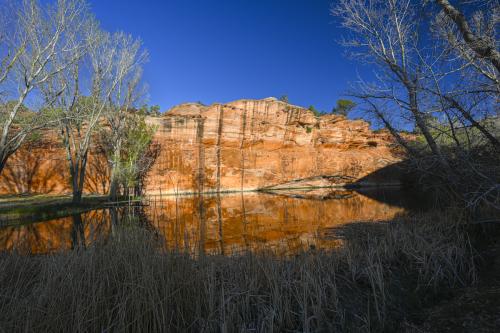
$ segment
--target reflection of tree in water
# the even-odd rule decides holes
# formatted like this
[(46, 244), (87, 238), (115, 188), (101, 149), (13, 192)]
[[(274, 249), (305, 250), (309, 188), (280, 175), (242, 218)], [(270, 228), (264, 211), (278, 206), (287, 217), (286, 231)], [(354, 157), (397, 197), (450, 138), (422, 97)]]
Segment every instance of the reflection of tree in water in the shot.
[(100, 210), (94, 210), (79, 214), (72, 215), (71, 241), (71, 249), (85, 248), (93, 242), (106, 239), (109, 235), (110, 227), (110, 216), (107, 210), (102, 209)]
[(248, 237), (247, 219), (246, 215), (245, 202), (244, 194), (245, 193), (241, 192), (241, 216), (243, 228), (243, 233), (244, 247), (247, 252), (250, 248), (250, 245)]
[(18, 250), (27, 253), (48, 253), (56, 251), (85, 247), (99, 238), (103, 239), (108, 236), (110, 231), (109, 224), (109, 215), (106, 211), (101, 209), (43, 222), (12, 226), (0, 228), (0, 250)]
[(114, 208), (117, 212), (117, 219), (118, 223), (131, 225), (135, 225), (150, 231), (156, 232), (157, 230), (152, 220), (146, 212), (144, 206), (139, 205), (137, 206), (127, 206), (118, 208)]
[(67, 218), (39, 223), (35, 223), (18, 226), (9, 226), (0, 229), (0, 250), (13, 250), (20, 251), (24, 253), (43, 253), (52, 252), (61, 249), (66, 249), (70, 247), (69, 237), (71, 233), (71, 228), (72, 222)]
[(220, 254), (223, 255), (225, 254), (224, 248), (223, 231), (223, 224), (222, 226), (223, 220), (222, 214), (221, 199), (220, 192), (217, 192), (216, 200), (217, 208), (217, 215), (218, 229), (218, 233), (220, 248)]
[(202, 192), (200, 192), (197, 199), (198, 200), (197, 204), (198, 208), (199, 234), (199, 238), (198, 245), (199, 249), (198, 253), (201, 258), (205, 255), (205, 251), (206, 229), (206, 225), (205, 206), (204, 197)]
[(111, 227), (111, 234), (114, 235), (117, 228), (126, 228), (130, 226), (137, 226), (146, 230), (150, 231), (154, 234), (156, 239), (163, 240), (157, 228), (154, 224), (153, 220), (150, 215), (147, 214), (145, 210), (145, 206), (141, 205), (135, 206), (115, 206), (111, 207), (106, 210), (109, 215), (109, 219)]
[(0, 228), (0, 251), (5, 250), (10, 251), (15, 249), (24, 253), (48, 253), (61, 250), (78, 249), (85, 249), (93, 243), (97, 241), (107, 242), (108, 238), (113, 236), (117, 227), (126, 227), (132, 225), (141, 227), (154, 232), (158, 239), (163, 239), (142, 206), (136, 207), (115, 207), (90, 211), (48, 221), (23, 225), (9, 226)]
[(86, 248), (85, 235), (84, 225), (82, 217), (82, 214), (76, 214), (72, 215), (72, 217), (73, 222), (71, 230), (71, 238), (72, 242), (71, 249), (75, 249)]
[[(28, 225), (21, 228), (13, 226), (5, 227), (0, 230), (0, 248), (3, 250), (13, 250), (30, 253), (31, 252), (38, 252), (31, 249), (41, 249), (51, 246), (47, 244), (44, 244), (45, 238), (40, 232), (40, 230), (34, 225)], [(57, 230), (53, 224), (51, 224), (46, 226), (49, 228), (53, 228)]]
[(14, 248), (23, 248), (35, 253), (45, 253), (74, 248), (85, 248), (97, 241), (106, 241), (108, 237), (113, 237), (118, 229), (126, 233), (130, 226), (139, 227), (152, 231), (168, 248), (198, 256), (203, 256), (208, 253), (226, 254), (234, 252), (265, 249), (290, 252), (310, 244), (320, 248), (330, 247), (335, 240), (325, 236), (330, 228), (358, 221), (388, 220), (405, 209), (399, 207), (385, 204), (359, 194), (344, 196), (340, 199), (318, 200), (257, 193), (241, 193), (236, 195), (198, 195), (190, 197), (165, 198), (151, 206), (123, 207), (112, 207), (55, 220), (21, 226), (0, 228), (0, 250), (10, 250)]

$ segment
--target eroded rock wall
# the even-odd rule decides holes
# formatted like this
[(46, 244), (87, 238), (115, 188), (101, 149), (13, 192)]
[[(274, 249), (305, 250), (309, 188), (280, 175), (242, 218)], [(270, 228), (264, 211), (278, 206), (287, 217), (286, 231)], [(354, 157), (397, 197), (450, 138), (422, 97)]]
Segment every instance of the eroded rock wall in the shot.
[[(161, 146), (161, 153), (152, 170), (147, 185), (148, 193), (170, 192), (252, 190), (276, 186), (296, 186), (298, 180), (304, 180), (300, 186), (324, 186), (356, 182), (371, 173), (402, 160), (394, 148), (394, 142), (386, 132), (375, 133), (369, 129), (369, 124), (361, 120), (347, 120), (344, 116), (328, 115), (317, 118), (309, 110), (272, 99), (259, 100), (241, 100), (225, 104), (217, 104), (206, 107), (198, 104), (188, 104), (175, 107), (162, 118), (152, 118), (148, 121), (158, 126), (156, 140)], [(373, 179), (373, 182), (397, 182), (397, 179)]]
[[(360, 120), (347, 120), (344, 116), (326, 115), (318, 118), (306, 109), (270, 98), (262, 100), (241, 100), (229, 103), (206, 106), (191, 103), (177, 106), (161, 117), (147, 118), (148, 123), (156, 125), (158, 129), (154, 139), (160, 149), (159, 155), (148, 176), (146, 183), (146, 192), (150, 194), (160, 194), (183, 192), (196, 192), (252, 190), (271, 187), (340, 185), (364, 179), (369, 182), (397, 182), (397, 179), (371, 179), (365, 177), (380, 169), (400, 161), (401, 157), (394, 148), (394, 143), (386, 132), (376, 133), (370, 130), (367, 122)], [(49, 193), (70, 193), (65, 153), (54, 135), (47, 135), (44, 143), (36, 147), (24, 148), (12, 157), (0, 179), (0, 193), (19, 193), (26, 192)], [(86, 187), (86, 193), (101, 193), (107, 190), (106, 181), (108, 177), (105, 158), (94, 154), (90, 162)]]

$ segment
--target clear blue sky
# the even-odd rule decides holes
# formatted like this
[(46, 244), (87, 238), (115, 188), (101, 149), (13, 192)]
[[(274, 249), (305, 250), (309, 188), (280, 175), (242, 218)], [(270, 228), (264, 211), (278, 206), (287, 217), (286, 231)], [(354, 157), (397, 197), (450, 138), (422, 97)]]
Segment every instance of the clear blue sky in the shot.
[(182, 102), (201, 101), (207, 104), (215, 102), (226, 102), (238, 99), (288, 95), (291, 103), (304, 106), (314, 105), (321, 110), (330, 111), (336, 101), (349, 88), (349, 83), (356, 80), (359, 65), (347, 59), (341, 46), (337, 43), (342, 33), (337, 20), (328, 14), (332, 0), (150, 0), (135, 1), (113, 0), (90, 0), (94, 12), (106, 30), (113, 31), (122, 30), (141, 38), (150, 54), (150, 61), (145, 67), (145, 80), (149, 86), (149, 104), (159, 104), (162, 111)]

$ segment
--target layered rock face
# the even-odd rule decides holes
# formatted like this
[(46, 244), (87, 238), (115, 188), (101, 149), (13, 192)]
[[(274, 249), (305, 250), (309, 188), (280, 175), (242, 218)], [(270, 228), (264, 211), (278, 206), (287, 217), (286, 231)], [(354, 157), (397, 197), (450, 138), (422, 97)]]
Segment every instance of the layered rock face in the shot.
[[(369, 124), (361, 120), (347, 120), (344, 116), (332, 115), (316, 117), (306, 109), (270, 98), (262, 100), (241, 100), (225, 104), (206, 106), (191, 103), (177, 106), (161, 117), (151, 117), (146, 120), (158, 128), (154, 139), (160, 152), (146, 180), (146, 194), (167, 194), (187, 192), (236, 191), (270, 188), (341, 185), (358, 182), (362, 179), (364, 183), (394, 182), (398, 179), (381, 179), (365, 177), (387, 166), (398, 162), (402, 159), (394, 148), (394, 143), (387, 133), (375, 133), (369, 129)], [(65, 193), (70, 192), (64, 149), (58, 145), (54, 135), (47, 135), (45, 142), (37, 147), (19, 151), (11, 158), (0, 180), (0, 193), (36, 192), (41, 193)], [(90, 194), (106, 192), (108, 175), (105, 158), (94, 153), (89, 166), (85, 191)]]
[(147, 192), (157, 194), (161, 192), (235, 191), (274, 188), (341, 185), (358, 182), (363, 178), (365, 182), (393, 182), (398, 180), (364, 178), (372, 173), (401, 160), (394, 148), (394, 142), (387, 133), (375, 133), (369, 129), (369, 124), (361, 120), (350, 120), (338, 115), (328, 115), (317, 117), (307, 109), (282, 102), (272, 98), (261, 100), (241, 100), (229, 103), (206, 106), (198, 104), (185, 104), (172, 108), (163, 118), (149, 118), (149, 122), (158, 126), (156, 140), (161, 146), (161, 152), (148, 178)]

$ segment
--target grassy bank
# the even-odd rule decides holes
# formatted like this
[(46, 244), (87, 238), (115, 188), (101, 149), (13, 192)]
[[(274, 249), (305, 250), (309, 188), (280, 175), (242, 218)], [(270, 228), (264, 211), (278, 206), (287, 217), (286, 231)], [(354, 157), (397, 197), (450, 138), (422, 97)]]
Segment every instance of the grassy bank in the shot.
[(326, 252), (312, 250), (287, 258), (279, 258), (270, 253), (263, 252), (232, 257), (208, 256), (196, 259), (164, 250), (160, 241), (153, 233), (134, 227), (118, 228), (110, 241), (70, 252), (46, 256), (29, 256), (13, 253), (0, 253), (0, 331), (66, 331), (194, 331), (254, 332), (259, 331), (398, 331), (411, 330), (423, 319), (419, 317), (420, 309), (451, 297), (456, 289), (476, 283), (478, 274), (475, 249), (459, 211), (446, 211), (414, 216), (402, 216), (389, 223), (353, 224), (331, 232), (332, 237), (342, 237), (346, 246)]

